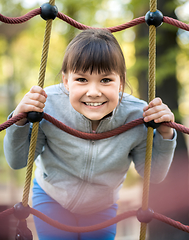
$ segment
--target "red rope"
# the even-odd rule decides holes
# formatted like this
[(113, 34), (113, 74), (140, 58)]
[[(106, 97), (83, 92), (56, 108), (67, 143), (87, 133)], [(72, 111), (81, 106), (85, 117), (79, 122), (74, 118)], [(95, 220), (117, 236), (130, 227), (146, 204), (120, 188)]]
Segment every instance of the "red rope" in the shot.
[[(39, 218), (43, 221), (58, 229), (65, 230), (63, 231), (75, 232), (79, 233), (82, 232), (86, 232), (95, 231), (100, 229), (105, 228), (121, 221), (130, 217), (136, 216), (137, 212), (136, 210), (125, 212), (111, 219), (101, 223), (95, 225), (83, 227), (78, 227), (70, 226), (62, 224), (57, 221), (52, 219), (40, 212), (32, 208), (30, 208), (30, 213)], [(178, 229), (189, 233), (189, 226), (183, 224), (179, 222), (165, 216), (161, 214), (154, 212), (153, 217), (153, 218), (165, 223)], [(14, 214), (14, 207), (11, 208), (6, 210), (2, 212), (0, 212), (0, 221), (2, 221), (4, 217), (6, 217), (12, 214)]]
[(177, 221), (171, 219), (167, 217), (157, 213), (154, 213), (153, 218), (154, 218), (170, 225), (178, 229), (189, 233), (189, 226), (184, 225)]
[(80, 138), (94, 140), (98, 140), (107, 138), (112, 137), (130, 129), (143, 123), (144, 123), (143, 118), (140, 118), (132, 121), (128, 123), (110, 131), (99, 133), (86, 133), (73, 129), (69, 127), (64, 124), (46, 113), (44, 113), (44, 117), (43, 118), (52, 123), (60, 129), (70, 134)]
[[(143, 118), (141, 118), (134, 120), (119, 127), (110, 131), (99, 133), (87, 133), (76, 130), (69, 127), (64, 124), (46, 113), (44, 113), (44, 119), (45, 119), (53, 124), (60, 129), (74, 136), (85, 139), (92, 140), (99, 140), (107, 138), (112, 137), (119, 134), (131, 129), (132, 128), (144, 123), (144, 122)], [(184, 133), (189, 134), (189, 128), (186, 127), (180, 124), (178, 124), (174, 122), (163, 122), (162, 124), (175, 129), (179, 131)]]
[[(43, 118), (50, 122), (60, 129), (74, 136), (85, 139), (92, 140), (98, 140), (108, 138), (120, 134), (137, 126), (144, 123), (143, 117), (132, 121), (126, 124), (114, 129), (110, 131), (99, 133), (87, 133), (76, 130), (69, 127), (46, 113), (44, 113), (44, 117)], [(16, 115), (0, 125), (0, 131), (1, 131), (9, 127), (18, 121), (22, 119), (27, 117), (27, 113), (21, 113), (17, 115)], [(173, 122), (163, 122), (162, 124), (169, 127), (176, 129), (176, 130), (184, 133), (189, 134), (189, 128), (186, 127), (180, 124)]]
[(0, 213), (0, 220), (4, 219), (3, 218), (8, 216), (14, 213), (14, 207), (11, 208), (6, 210)]
[[(37, 8), (39, 9), (35, 9), (24, 15), (20, 17), (14, 17), (16, 18), (11, 17), (7, 17), (0, 14), (0, 21), (9, 24), (19, 24), (25, 22), (29, 20), (35, 16), (40, 14), (41, 12), (41, 8)], [(106, 28), (112, 32), (115, 32), (123, 30), (134, 26), (145, 22), (145, 18), (144, 16), (135, 19), (127, 23), (112, 27)], [(57, 17), (62, 20), (66, 22), (72, 26), (81, 30), (87, 29), (92, 27), (82, 24), (73, 19), (66, 15), (62, 13), (58, 12), (58, 13)]]
[(183, 29), (187, 31), (189, 31), (189, 25), (175, 19), (168, 17), (164, 16), (163, 18), (163, 22), (164, 22), (177, 27)]
[(136, 211), (129, 211), (119, 215), (111, 219), (106, 221), (92, 226), (82, 227), (78, 227), (70, 226), (59, 223), (59, 222), (48, 217), (42, 213), (32, 208), (30, 209), (32, 214), (44, 221), (52, 226), (65, 231), (81, 233), (79, 232), (86, 232), (95, 231), (112, 225), (120, 221), (133, 216), (136, 216)]
[(11, 118), (5, 122), (1, 124), (0, 125), (0, 131), (1, 131), (9, 127), (18, 121), (22, 119), (27, 117), (27, 113), (19, 113), (19, 114)]
[(127, 23), (123, 24), (113, 27), (107, 28), (108, 29), (112, 32), (114, 32), (121, 31), (126, 29), (140, 24), (145, 23), (145, 17), (143, 16), (138, 18), (137, 18)]
[[(0, 21), (9, 24), (19, 24), (27, 21), (39, 14), (41, 13), (41, 8), (37, 8), (20, 17), (7, 17), (0, 14)], [(145, 17), (143, 16), (132, 20), (127, 23), (122, 24), (117, 26), (106, 28), (112, 32), (116, 32), (121, 31), (134, 26), (141, 24), (145, 22)], [(72, 26), (78, 29), (83, 30), (90, 28), (92, 28), (92, 27), (82, 24), (73, 19), (66, 15), (62, 13), (58, 12), (58, 13), (57, 17), (62, 20), (66, 22)], [(182, 29), (189, 31), (189, 25), (182, 22), (178, 20), (165, 16), (163, 18), (163, 22), (167, 23)]]
[(41, 8), (37, 8), (39, 9), (35, 9), (20, 17), (14, 17), (16, 18), (10, 17), (6, 17), (0, 14), (0, 21), (8, 24), (19, 24), (27, 21), (35, 16), (40, 14), (41, 12)]
[[(144, 17), (140, 17), (133, 20), (127, 23), (113, 27), (106, 28), (112, 32), (115, 32), (123, 30), (145, 22), (145, 17), (143, 16)], [(59, 12), (57, 16), (60, 19), (66, 22), (72, 26), (78, 29), (83, 30), (90, 28), (92, 28), (92, 27), (82, 24), (73, 19), (68, 16), (64, 14)]]
[(174, 128), (174, 129), (183, 133), (189, 134), (189, 128), (186, 127), (180, 124), (173, 122), (163, 122), (162, 124), (169, 127)]

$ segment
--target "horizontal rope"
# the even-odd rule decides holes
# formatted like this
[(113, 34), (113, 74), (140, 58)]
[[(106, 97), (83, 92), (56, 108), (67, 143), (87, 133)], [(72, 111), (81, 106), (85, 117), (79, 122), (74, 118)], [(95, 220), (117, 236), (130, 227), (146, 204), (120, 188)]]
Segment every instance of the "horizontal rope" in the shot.
[(176, 130), (186, 134), (189, 134), (189, 128), (185, 127), (184, 125), (173, 122), (163, 122), (162, 124), (165, 126), (167, 126), (175, 129)]
[[(102, 223), (91, 226), (83, 227), (75, 227), (62, 224), (57, 221), (50, 218), (44, 214), (32, 208), (30, 208), (30, 214), (32, 214), (54, 227), (59, 229), (71, 232), (86, 232), (95, 231), (112, 225), (130, 217), (136, 216), (137, 215), (137, 211), (136, 210), (125, 212), (109, 220)], [(155, 219), (165, 223), (178, 229), (189, 233), (189, 226), (183, 224), (179, 222), (165, 216), (161, 214), (154, 212), (153, 217), (153, 219)], [(0, 220), (1, 222), (4, 218), (14, 214), (14, 207), (11, 208), (6, 210), (2, 212), (0, 212)]]
[[(122, 133), (139, 125), (144, 123), (144, 122), (143, 118), (139, 118), (117, 128), (110, 131), (99, 133), (87, 133), (76, 130), (69, 127), (46, 113), (44, 113), (44, 119), (50, 122), (56, 126), (60, 129), (70, 134), (80, 138), (91, 140), (98, 140), (108, 138)], [(5, 122), (1, 124), (0, 125), (0, 131), (4, 130), (20, 120), (27, 117), (27, 113), (19, 113), (19, 114), (9, 119)], [(162, 124), (169, 127), (173, 128), (178, 131), (185, 133), (185, 134), (189, 134), (189, 128), (186, 127), (180, 124), (173, 122), (163, 122)]]
[[(60, 129), (70, 134), (80, 138), (91, 140), (98, 140), (108, 138), (117, 135), (135, 127), (139, 125), (144, 123), (144, 122), (143, 118), (141, 118), (134, 120), (119, 127), (110, 131), (99, 133), (85, 133), (71, 128), (67, 126), (53, 117), (46, 113), (44, 113), (44, 119), (52, 123)], [(174, 129), (184, 133), (189, 134), (189, 128), (186, 127), (180, 124), (178, 124), (174, 122), (163, 122), (162, 124), (169, 127), (174, 128)]]
[[(107, 29), (111, 31), (111, 32), (115, 32), (123, 30), (137, 25), (145, 22), (145, 17), (143, 16), (144, 17), (140, 17), (130, 21), (130, 22), (113, 27), (105, 28)], [(90, 28), (93, 28), (91, 27), (80, 23), (68, 16), (64, 14), (59, 12), (57, 16), (60, 19), (66, 22), (72, 26), (78, 29), (83, 30)]]
[(7, 17), (0, 14), (0, 21), (8, 24), (18, 24), (23, 23), (29, 20), (37, 15), (39, 15), (41, 12), (41, 8), (37, 8), (39, 9), (35, 9), (20, 17)]
[(12, 208), (4, 210), (5, 211), (0, 212), (0, 221), (4, 220), (2, 219), (9, 216), (14, 213), (14, 207), (12, 207)]
[(12, 125), (18, 121), (22, 119), (27, 117), (27, 113), (19, 113), (19, 114), (9, 119), (5, 122), (1, 124), (0, 125), (0, 131), (4, 130)]
[(79, 131), (69, 127), (51, 116), (48, 114), (44, 113), (44, 114), (43, 118), (52, 123), (60, 129), (70, 134), (80, 138), (91, 140), (99, 140), (107, 138), (112, 137), (130, 129), (143, 123), (144, 123), (143, 118), (140, 118), (132, 121), (128, 123), (110, 131), (99, 133), (87, 133)]
[(184, 30), (189, 31), (189, 25), (178, 20), (168, 17), (164, 16), (163, 18), (163, 22), (167, 23), (168, 24), (172, 25)]
[(189, 233), (189, 226), (183, 224), (177, 221), (171, 219), (163, 215), (156, 213), (154, 213), (153, 218), (161, 221), (162, 222), (163, 222), (178, 229)]
[[(38, 9), (35, 9), (22, 16), (18, 17), (7, 17), (1, 14), (0, 15), (0, 21), (9, 24), (18, 24), (23, 23), (40, 14), (41, 14), (41, 8), (36, 8)], [(128, 22), (117, 26), (106, 28), (112, 32), (115, 32), (123, 30), (137, 25), (145, 22), (145, 17), (143, 16), (132, 20)], [(58, 12), (58, 13), (57, 17), (62, 20), (66, 22), (72, 26), (81, 30), (87, 29), (92, 27), (82, 24), (73, 19), (66, 15), (62, 13)], [(187, 31), (189, 31), (189, 25), (178, 20), (165, 16), (163, 18), (163, 22), (177, 27)]]
[(121, 214), (111, 219), (96, 225), (84, 227), (78, 227), (70, 226), (59, 223), (59, 222), (48, 217), (42, 213), (32, 208), (31, 209), (31, 214), (32, 214), (44, 221), (52, 226), (65, 231), (81, 233), (79, 232), (86, 232), (95, 231), (100, 229), (105, 228), (121, 221), (130, 217), (135, 216), (136, 216), (136, 211), (129, 211)]

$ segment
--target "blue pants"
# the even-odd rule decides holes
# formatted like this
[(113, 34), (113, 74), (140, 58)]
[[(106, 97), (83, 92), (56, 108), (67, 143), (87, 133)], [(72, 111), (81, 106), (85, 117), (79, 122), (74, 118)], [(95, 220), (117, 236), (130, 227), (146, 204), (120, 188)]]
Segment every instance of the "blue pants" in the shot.
[[(91, 215), (85, 215), (75, 214), (65, 209), (58, 203), (46, 194), (41, 188), (38, 184), (34, 178), (33, 195), (32, 200), (33, 204), (33, 208), (43, 213), (49, 217), (63, 224), (74, 226), (89, 226), (97, 224), (103, 222), (116, 216), (117, 208), (117, 204), (114, 204), (109, 208)], [(51, 226), (38, 218), (34, 216), (34, 220), (39, 240), (114, 240), (116, 233), (116, 224), (103, 229), (98, 230), (93, 232), (79, 233), (74, 233), (60, 230)]]

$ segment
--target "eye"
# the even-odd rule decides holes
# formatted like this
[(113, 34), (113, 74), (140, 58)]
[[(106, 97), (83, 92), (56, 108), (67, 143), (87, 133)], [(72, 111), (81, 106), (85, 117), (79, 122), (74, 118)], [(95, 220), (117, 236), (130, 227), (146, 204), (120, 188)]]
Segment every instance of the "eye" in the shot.
[(100, 81), (103, 83), (108, 83), (112, 81), (112, 80), (108, 78), (104, 78)]
[(81, 82), (86, 82), (88, 81), (84, 78), (77, 78), (76, 81)]

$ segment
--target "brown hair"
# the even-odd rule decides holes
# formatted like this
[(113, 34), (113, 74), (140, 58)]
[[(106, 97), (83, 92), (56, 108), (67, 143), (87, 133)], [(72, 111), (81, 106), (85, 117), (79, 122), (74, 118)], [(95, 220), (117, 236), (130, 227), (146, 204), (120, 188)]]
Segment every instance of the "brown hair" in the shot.
[(89, 71), (91, 74), (95, 72), (100, 74), (106, 72), (113, 72), (117, 73), (120, 77), (121, 82), (122, 86), (122, 91), (123, 93), (126, 81), (126, 69), (124, 56), (119, 44), (116, 39), (110, 31), (103, 29), (88, 29), (83, 31), (74, 38), (69, 44), (66, 50), (61, 71), (66, 74), (70, 72), (75, 72), (75, 73), (80, 71), (85, 72)]

